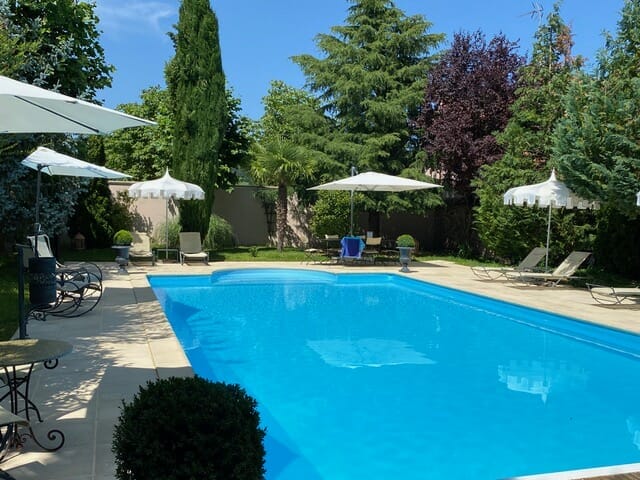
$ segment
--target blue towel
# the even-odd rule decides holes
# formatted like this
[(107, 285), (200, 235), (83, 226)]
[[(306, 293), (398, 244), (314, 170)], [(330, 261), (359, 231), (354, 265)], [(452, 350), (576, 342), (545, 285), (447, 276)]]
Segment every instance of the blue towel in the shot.
[(342, 250), (341, 257), (345, 258), (361, 258), (361, 254), (365, 247), (364, 241), (359, 237), (343, 237), (341, 241)]

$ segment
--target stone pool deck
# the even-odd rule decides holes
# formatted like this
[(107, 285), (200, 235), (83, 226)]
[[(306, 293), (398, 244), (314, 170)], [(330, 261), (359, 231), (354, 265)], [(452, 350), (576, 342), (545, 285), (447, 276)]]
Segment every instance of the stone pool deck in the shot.
[[(113, 427), (117, 421), (122, 400), (130, 400), (140, 385), (150, 380), (176, 375), (190, 375), (191, 368), (147, 282), (146, 274), (206, 274), (215, 270), (254, 267), (260, 268), (279, 267), (323, 270), (331, 272), (398, 272), (399, 266), (357, 266), (286, 263), (243, 263), (223, 262), (206, 266), (196, 264), (185, 266), (173, 263), (144, 266), (129, 266), (129, 275), (118, 275), (115, 264), (104, 264), (105, 279), (103, 299), (95, 310), (84, 316), (70, 319), (52, 318), (45, 322), (32, 321), (28, 326), (29, 337), (67, 340), (75, 346), (73, 352), (62, 358), (58, 367), (52, 370), (39, 369), (32, 377), (32, 397), (40, 408), (44, 421), (33, 428), (42, 437), (48, 429), (57, 428), (64, 432), (67, 441), (58, 452), (42, 452), (29, 439), (21, 450), (11, 452), (1, 465), (0, 478), (63, 480), (110, 480), (114, 478), (114, 462), (111, 446)], [(423, 263), (411, 263), (411, 273), (401, 275), (540, 309), (640, 334), (640, 304), (607, 307), (596, 304), (587, 291), (564, 286), (552, 287), (517, 286), (506, 281), (481, 281), (467, 268), (443, 260)], [(640, 465), (563, 474), (537, 476), (541, 479), (617, 478), (606, 475), (640, 472)]]

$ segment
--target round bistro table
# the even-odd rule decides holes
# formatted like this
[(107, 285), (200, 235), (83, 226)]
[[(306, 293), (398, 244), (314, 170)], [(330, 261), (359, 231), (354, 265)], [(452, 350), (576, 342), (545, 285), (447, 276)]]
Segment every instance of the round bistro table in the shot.
[(38, 408), (30, 398), (30, 379), (35, 365), (42, 363), (47, 370), (57, 367), (59, 358), (70, 353), (73, 348), (72, 344), (58, 340), (36, 339), (21, 339), (19, 340), (0, 341), (0, 368), (4, 370), (2, 378), (8, 391), (0, 397), (0, 402), (9, 397), (11, 413), (25, 418), (30, 425), (23, 427), (29, 430), (21, 435), (16, 428), (13, 438), (9, 439), (9, 446), (16, 447), (22, 445), (26, 437), (32, 438), (36, 444), (46, 451), (56, 451), (63, 446), (65, 439), (64, 435), (60, 430), (54, 429), (47, 432), (47, 438), (54, 443), (49, 446), (43, 445), (36, 436), (31, 426), (31, 417), (34, 412), (39, 422), (43, 422)]

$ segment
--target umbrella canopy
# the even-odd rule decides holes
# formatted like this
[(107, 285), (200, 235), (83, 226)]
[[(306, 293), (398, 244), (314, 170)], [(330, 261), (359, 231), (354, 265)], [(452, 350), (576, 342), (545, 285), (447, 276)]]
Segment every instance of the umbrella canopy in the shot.
[(440, 188), (443, 186), (402, 177), (394, 176), (370, 171), (310, 188), (310, 190), (331, 190), (354, 191), (379, 191), (396, 192), (434, 188)]
[(544, 208), (548, 208), (548, 222), (545, 267), (548, 267), (548, 260), (550, 236), (551, 216), (551, 208), (566, 208), (571, 209), (575, 208), (582, 209), (597, 208), (598, 204), (581, 198), (571, 192), (565, 184), (557, 179), (555, 173), (555, 169), (553, 169), (550, 177), (547, 181), (536, 184), (514, 187), (510, 189), (504, 194), (503, 199), (505, 205), (514, 205)]
[(370, 171), (313, 187), (308, 190), (320, 190), (351, 191), (351, 226), (350, 231), (353, 236), (353, 192), (358, 191), (374, 191), (397, 192), (435, 188), (443, 188), (440, 185), (424, 182), (402, 177), (389, 175)]
[(47, 90), (2, 76), (0, 76), (0, 133), (64, 133), (87, 134), (108, 133), (121, 128), (141, 126), (156, 125), (156, 123), (88, 102)]
[[(163, 177), (153, 180), (135, 183), (128, 188), (128, 196), (135, 198), (161, 198), (165, 199), (165, 222), (166, 240), (165, 247), (168, 248), (168, 237), (169, 233), (168, 224), (168, 203), (170, 198), (179, 199), (194, 199), (201, 200), (205, 198), (204, 190), (200, 186), (190, 183), (181, 181), (171, 177), (167, 168)], [(168, 251), (165, 249), (165, 255), (168, 256)]]
[(129, 175), (112, 170), (102, 166), (95, 165), (55, 151), (44, 147), (38, 147), (34, 152), (21, 161), (21, 164), (37, 171), (36, 200), (36, 234), (39, 234), (39, 208), (41, 177), (42, 172), (51, 175), (113, 179), (118, 178), (130, 177)]

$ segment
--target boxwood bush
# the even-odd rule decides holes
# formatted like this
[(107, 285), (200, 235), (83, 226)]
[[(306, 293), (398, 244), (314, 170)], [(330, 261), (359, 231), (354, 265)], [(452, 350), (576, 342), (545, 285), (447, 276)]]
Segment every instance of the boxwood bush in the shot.
[(112, 448), (116, 461), (116, 478), (123, 480), (214, 480), (252, 480), (263, 479), (265, 453), (263, 442), (265, 431), (259, 427), (260, 418), (256, 409), (257, 403), (238, 385), (213, 382), (197, 376), (192, 378), (177, 378), (161, 379), (141, 387), (130, 403), (123, 402), (118, 423), (115, 428)]

